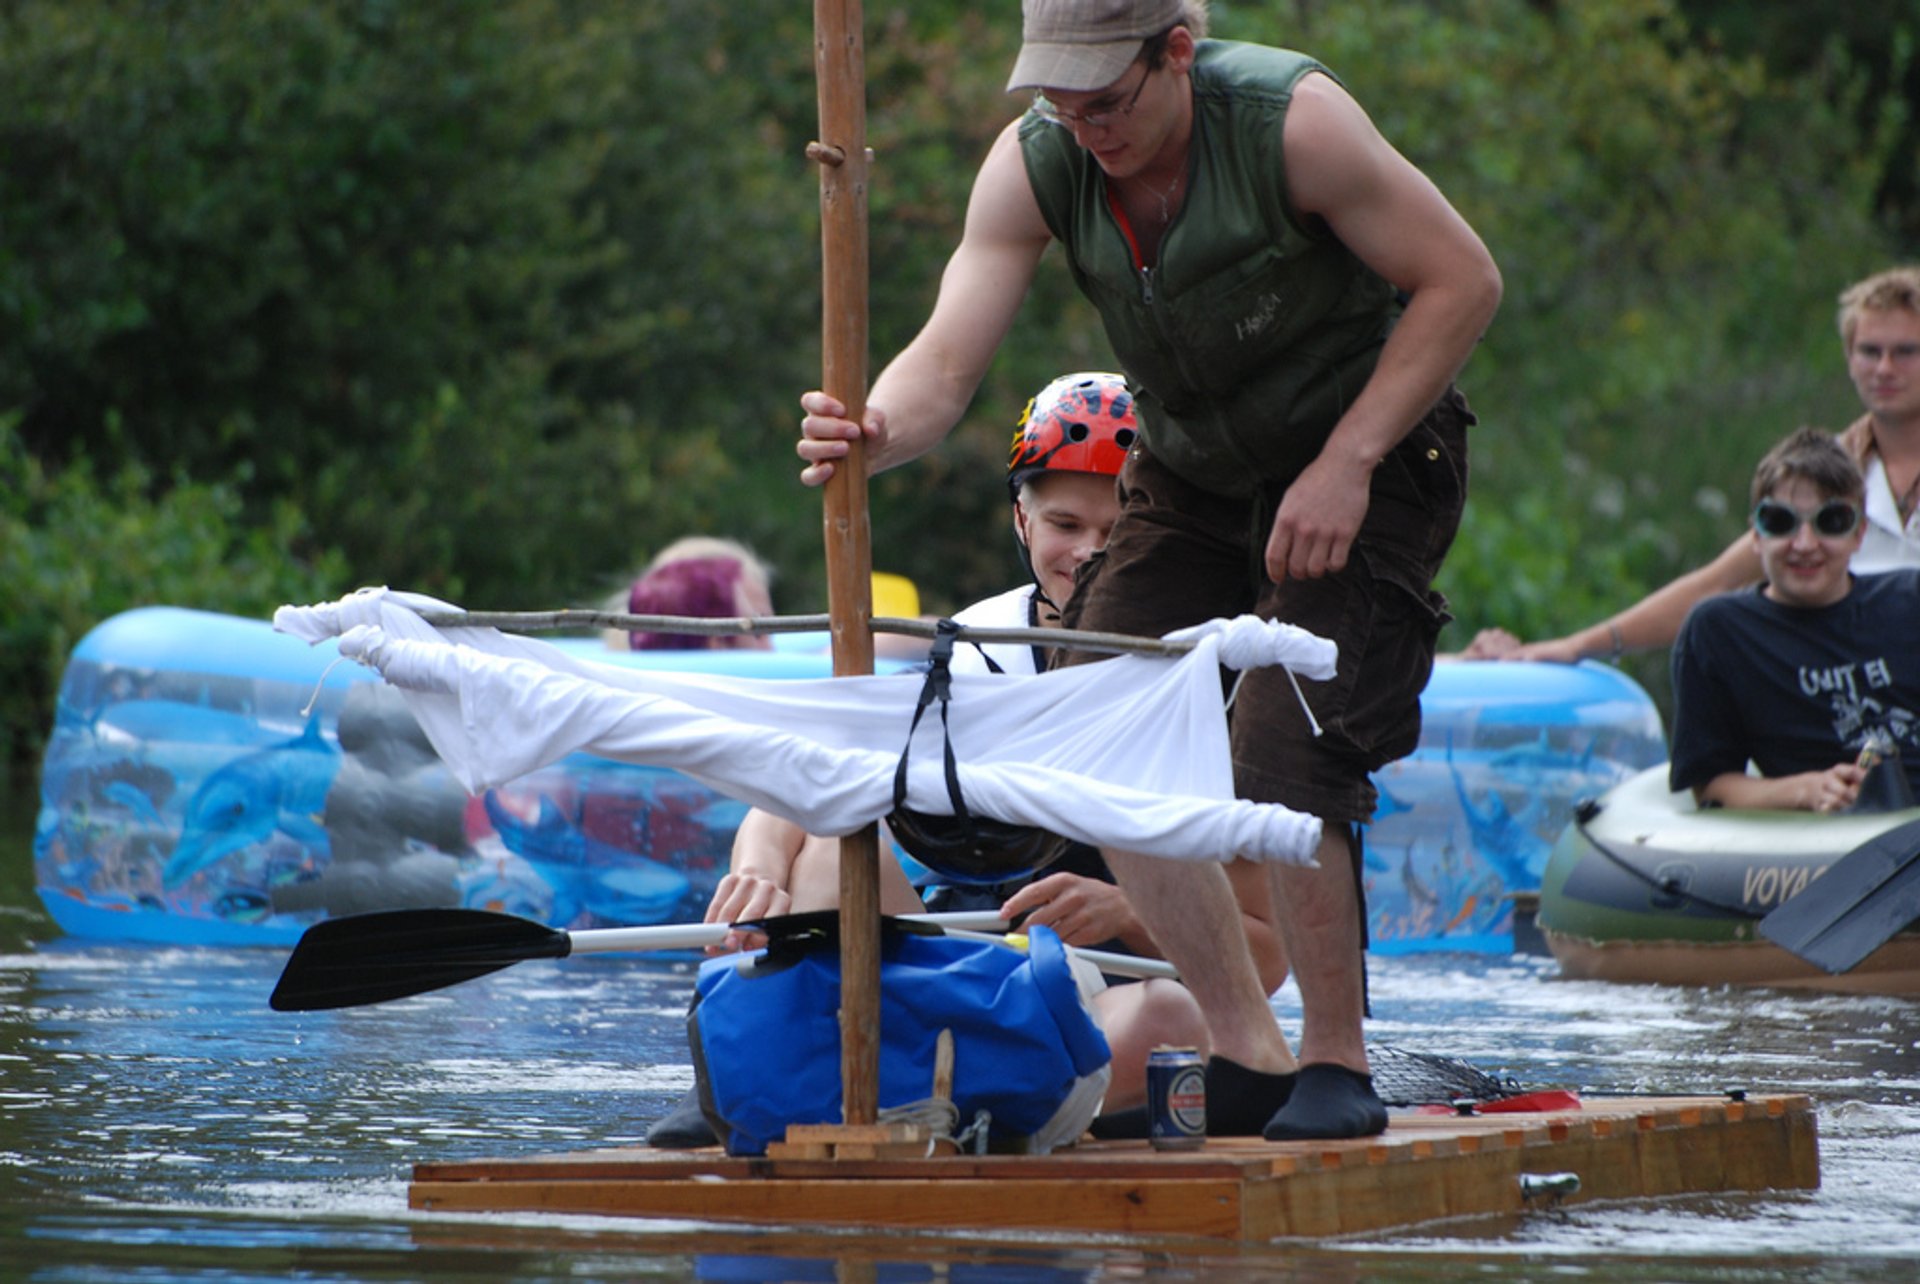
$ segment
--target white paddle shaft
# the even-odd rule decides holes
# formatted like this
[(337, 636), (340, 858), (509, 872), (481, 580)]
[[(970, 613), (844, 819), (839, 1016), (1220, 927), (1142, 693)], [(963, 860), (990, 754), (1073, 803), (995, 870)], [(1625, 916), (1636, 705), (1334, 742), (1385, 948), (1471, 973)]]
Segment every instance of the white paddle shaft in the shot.
[[(729, 924), (683, 923), (567, 932), (572, 953), (699, 949), (722, 944), (732, 928)], [(1008, 924), (993, 911), (901, 916), (909, 921), (930, 923), (944, 928), (982, 931), (1007, 930)]]
[[(726, 924), (684, 923), (567, 932), (572, 953), (702, 949), (722, 944), (732, 927)], [(905, 920), (940, 926), (948, 935), (1013, 945), (1007, 938), (1009, 924), (991, 911), (904, 915)], [(1179, 979), (1176, 968), (1166, 961), (1104, 951), (1067, 947), (1106, 973), (1131, 977)]]

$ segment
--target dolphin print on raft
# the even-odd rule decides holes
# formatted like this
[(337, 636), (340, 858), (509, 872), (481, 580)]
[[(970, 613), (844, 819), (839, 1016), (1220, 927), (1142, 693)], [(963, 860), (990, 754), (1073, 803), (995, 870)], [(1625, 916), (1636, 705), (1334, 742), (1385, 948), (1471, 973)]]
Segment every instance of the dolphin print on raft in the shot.
[(299, 737), (234, 759), (209, 775), (189, 801), (180, 839), (164, 866), (163, 885), (173, 889), (230, 854), (265, 842), (279, 831), (317, 852), (328, 850), (328, 837), (322, 822), (327, 796), (341, 762), (341, 751), (322, 735), (318, 715), (311, 716)]
[[(331, 604), (279, 608), (275, 628), (314, 643), (337, 637), (340, 654), (370, 665), (401, 691), (444, 762), (470, 792), (478, 793), (576, 752), (675, 769), (729, 796), (825, 835), (851, 833), (894, 810), (894, 785), (922, 684), (892, 676), (767, 680), (631, 669), (588, 661), (548, 644), (473, 626), (436, 630), (421, 614), (458, 612), (446, 602), (385, 589), (366, 589)], [(961, 791), (972, 811), (992, 819), (1160, 858), (1223, 861), (1233, 856), (1310, 865), (1320, 836), (1316, 817), (1235, 797), (1220, 669), (1279, 664), (1310, 680), (1330, 679), (1338, 652), (1332, 643), (1292, 626), (1243, 617), (1179, 630), (1167, 639), (1191, 647), (1178, 656), (1119, 655), (1103, 663), (1030, 676), (953, 674), (950, 719), (923, 721), (905, 774), (905, 806), (930, 815), (952, 815), (941, 737), (950, 735)]]

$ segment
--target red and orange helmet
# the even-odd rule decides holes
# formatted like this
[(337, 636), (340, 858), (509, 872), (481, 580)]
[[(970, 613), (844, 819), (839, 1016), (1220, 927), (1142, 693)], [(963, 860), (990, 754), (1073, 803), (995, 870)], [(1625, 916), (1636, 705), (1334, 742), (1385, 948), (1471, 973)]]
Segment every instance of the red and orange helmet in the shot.
[(1045, 470), (1116, 476), (1138, 434), (1132, 396), (1122, 375), (1105, 372), (1082, 372), (1057, 377), (1029, 401), (1013, 436), (1008, 468), (1009, 491), (1017, 498), (1022, 483)]

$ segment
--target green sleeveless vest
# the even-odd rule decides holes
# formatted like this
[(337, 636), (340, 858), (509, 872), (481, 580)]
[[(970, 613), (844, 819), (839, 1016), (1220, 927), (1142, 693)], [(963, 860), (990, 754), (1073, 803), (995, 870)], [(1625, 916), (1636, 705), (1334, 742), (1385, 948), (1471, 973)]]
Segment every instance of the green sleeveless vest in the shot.
[(1194, 118), (1186, 201), (1162, 239), (1156, 266), (1141, 268), (1108, 200), (1106, 180), (1093, 157), (1075, 144), (1070, 133), (1029, 114), (1018, 129), (1026, 168), (1044, 218), (1067, 252), (1070, 272), (1102, 317), (1110, 342), (1136, 393), (1136, 414), (1149, 449), (1188, 481), (1225, 495), (1251, 495), (1258, 480), (1285, 485), (1313, 460), (1369, 376), (1397, 312), (1393, 290), (1323, 227), (1308, 226), (1287, 201), (1283, 127), (1293, 87), (1305, 73), (1326, 69), (1302, 54), (1255, 45), (1203, 40), (1191, 72)]

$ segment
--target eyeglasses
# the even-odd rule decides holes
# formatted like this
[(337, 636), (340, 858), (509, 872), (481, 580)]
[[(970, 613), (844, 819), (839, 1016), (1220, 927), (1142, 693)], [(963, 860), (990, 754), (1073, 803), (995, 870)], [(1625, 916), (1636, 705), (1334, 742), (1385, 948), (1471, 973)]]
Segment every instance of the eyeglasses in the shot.
[(1804, 523), (1810, 521), (1816, 534), (1824, 538), (1841, 538), (1852, 534), (1861, 519), (1859, 509), (1851, 503), (1841, 500), (1830, 500), (1809, 514), (1775, 500), (1761, 500), (1752, 514), (1753, 529), (1763, 538), (1782, 539), (1793, 537)]
[(1062, 110), (1046, 99), (1043, 93), (1036, 93), (1032, 103), (1032, 111), (1043, 120), (1063, 128), (1082, 126), (1092, 129), (1104, 129), (1129, 116), (1134, 110), (1153, 68), (1143, 64), (1145, 69), (1135, 89), (1124, 105), (1083, 114)]

